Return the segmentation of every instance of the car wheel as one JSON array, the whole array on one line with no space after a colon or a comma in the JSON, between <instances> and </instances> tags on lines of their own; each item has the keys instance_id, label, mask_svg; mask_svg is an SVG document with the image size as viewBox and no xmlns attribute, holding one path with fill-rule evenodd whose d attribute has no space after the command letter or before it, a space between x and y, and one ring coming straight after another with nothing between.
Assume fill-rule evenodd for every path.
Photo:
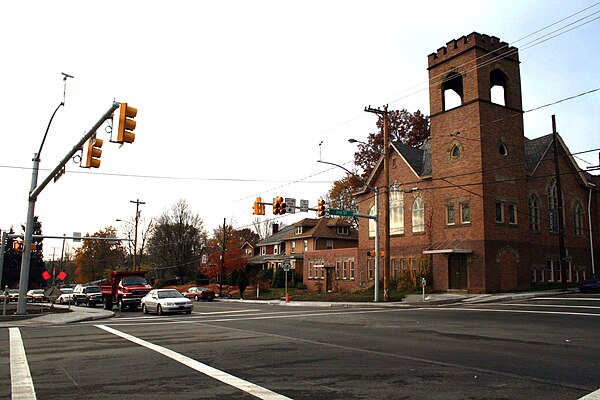
<instances>
[{"instance_id":1,"label":"car wheel","mask_svg":"<svg viewBox=\"0 0 600 400\"><path fill-rule=\"evenodd\" d=\"M58 303L62 305L64 302L62 298L60 298L58 302L60 302Z\"/></svg>"},{"instance_id":2,"label":"car wheel","mask_svg":"<svg viewBox=\"0 0 600 400\"><path fill-rule=\"evenodd\" d=\"M86 304L87 307L91 307L91 303L90 303L89 299L87 299L85 304Z\"/></svg>"},{"instance_id":3,"label":"car wheel","mask_svg":"<svg viewBox=\"0 0 600 400\"><path fill-rule=\"evenodd\" d=\"M163 314L163 313L162 309L160 305L157 305L157 315L162 316Z\"/></svg>"},{"instance_id":4,"label":"car wheel","mask_svg":"<svg viewBox=\"0 0 600 400\"><path fill-rule=\"evenodd\" d=\"M213 298L209 298L208 301L213 301Z\"/></svg>"},{"instance_id":5,"label":"car wheel","mask_svg":"<svg viewBox=\"0 0 600 400\"><path fill-rule=\"evenodd\" d=\"M195 294L194 299L195 301L199 301L199 297L196 295Z\"/></svg>"},{"instance_id":6,"label":"car wheel","mask_svg":"<svg viewBox=\"0 0 600 400\"><path fill-rule=\"evenodd\" d=\"M121 312L125 311L127 307L126 307L122 301L120 301L119 304L119 309Z\"/></svg>"},{"instance_id":7,"label":"car wheel","mask_svg":"<svg viewBox=\"0 0 600 400\"><path fill-rule=\"evenodd\" d=\"M148 314L148 311L145 304L142 304L142 311L144 314Z\"/></svg>"}]
</instances>

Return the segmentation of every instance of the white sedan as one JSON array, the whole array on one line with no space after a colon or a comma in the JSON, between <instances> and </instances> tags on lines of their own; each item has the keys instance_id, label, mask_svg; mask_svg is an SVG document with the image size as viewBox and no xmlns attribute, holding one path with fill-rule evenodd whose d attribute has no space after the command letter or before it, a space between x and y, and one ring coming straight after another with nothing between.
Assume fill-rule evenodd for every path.
<instances>
[{"instance_id":1,"label":"white sedan","mask_svg":"<svg viewBox=\"0 0 600 400\"><path fill-rule=\"evenodd\" d=\"M174 289L154 289L141 299L142 313L155 312L159 315L170 312L183 312L190 314L193 308L193 304L191 300L185 297L178 291Z\"/></svg>"},{"instance_id":2,"label":"white sedan","mask_svg":"<svg viewBox=\"0 0 600 400\"><path fill-rule=\"evenodd\" d=\"M57 303L62 304L66 304L73 303L73 288L72 288L65 287L60 289L62 293L61 294L55 301Z\"/></svg>"}]
</instances>

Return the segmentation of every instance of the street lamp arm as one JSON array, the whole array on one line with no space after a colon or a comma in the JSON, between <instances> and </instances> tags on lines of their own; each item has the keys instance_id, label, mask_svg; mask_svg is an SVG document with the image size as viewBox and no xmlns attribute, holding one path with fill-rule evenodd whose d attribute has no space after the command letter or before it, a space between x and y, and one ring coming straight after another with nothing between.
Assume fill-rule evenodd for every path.
<instances>
[{"instance_id":1,"label":"street lamp arm","mask_svg":"<svg viewBox=\"0 0 600 400\"><path fill-rule=\"evenodd\" d=\"M64 102L61 102L57 107L51 117L47 126L47 128L43 137L39 150L37 154L37 159L40 160L41 152L43 147L50 128L52 122L54 117L58 110L61 106L64 106Z\"/></svg>"},{"instance_id":2,"label":"street lamp arm","mask_svg":"<svg viewBox=\"0 0 600 400\"><path fill-rule=\"evenodd\" d=\"M374 192L377 192L377 188L372 186L367 183L362 179L356 175L346 168L341 165L330 162L319 160L316 162L332 165L340 168L344 170L355 178L365 186Z\"/></svg>"}]
</instances>

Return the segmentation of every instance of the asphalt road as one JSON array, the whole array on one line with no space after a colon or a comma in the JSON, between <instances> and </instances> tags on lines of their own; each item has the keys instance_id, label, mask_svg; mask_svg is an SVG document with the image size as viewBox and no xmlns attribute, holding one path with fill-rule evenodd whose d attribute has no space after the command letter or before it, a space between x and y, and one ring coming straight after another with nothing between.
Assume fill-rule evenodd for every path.
<instances>
[{"instance_id":1,"label":"asphalt road","mask_svg":"<svg viewBox=\"0 0 600 400\"><path fill-rule=\"evenodd\" d=\"M577 399L600 388L600 295L572 295L514 302L421 308L308 308L221 302L196 303L193 315L148 316L138 312L117 313L114 318L92 322L56 326L19 328L35 394L38 399L223 399L494 399ZM11 352L16 331L3 328L0 332L0 399L11 397Z\"/></svg>"}]
</instances>

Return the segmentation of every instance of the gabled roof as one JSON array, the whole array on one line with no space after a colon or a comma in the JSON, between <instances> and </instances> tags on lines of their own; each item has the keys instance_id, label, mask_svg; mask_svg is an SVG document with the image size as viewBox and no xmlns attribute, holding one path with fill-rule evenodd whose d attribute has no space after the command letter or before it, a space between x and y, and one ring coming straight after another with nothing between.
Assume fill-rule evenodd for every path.
<instances>
[{"instance_id":1,"label":"gabled roof","mask_svg":"<svg viewBox=\"0 0 600 400\"><path fill-rule=\"evenodd\" d=\"M273 245L278 244L285 240L285 238L289 232L290 232L296 229L292 224L291 226L287 226L283 227L276 233L258 242L256 246L258 247L262 246Z\"/></svg>"},{"instance_id":2,"label":"gabled roof","mask_svg":"<svg viewBox=\"0 0 600 400\"><path fill-rule=\"evenodd\" d=\"M293 224L292 227L296 228L302 226L303 229L301 234L296 234L295 231L289 233L286 239L295 239L316 237L339 238L353 240L358 240L358 232L356 229L352 228L350 222L337 218L329 218L313 219L307 218ZM342 226L349 227L349 235L342 235L337 233L337 227Z\"/></svg>"},{"instance_id":3,"label":"gabled roof","mask_svg":"<svg viewBox=\"0 0 600 400\"><path fill-rule=\"evenodd\" d=\"M549 134L532 140L525 138L525 159L528 174L534 174L541 161L546 155L549 152L553 151L553 134ZM559 134L557 134L558 144L567 156L583 185L588 186L593 185L590 180L586 172L582 171L571 154L568 148Z\"/></svg>"}]
</instances>

